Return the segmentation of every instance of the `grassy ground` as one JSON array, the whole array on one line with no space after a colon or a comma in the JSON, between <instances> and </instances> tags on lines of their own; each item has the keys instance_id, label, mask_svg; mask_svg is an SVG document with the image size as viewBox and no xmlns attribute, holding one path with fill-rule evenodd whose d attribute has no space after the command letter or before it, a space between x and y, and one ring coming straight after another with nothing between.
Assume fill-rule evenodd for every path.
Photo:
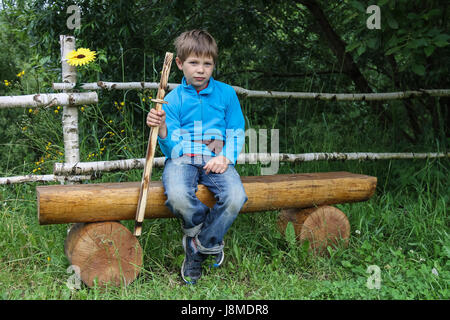
<instances>
[{"instance_id":1,"label":"grassy ground","mask_svg":"<svg viewBox=\"0 0 450 320\"><path fill-rule=\"evenodd\" d=\"M63 246L68 225L38 226L36 211L35 184L24 184L0 187L0 298L5 299L448 299L450 274L450 241L448 235L448 186L445 178L448 174L448 161L436 160L407 161L397 160L392 162L362 163L352 162L344 163L328 162L291 165L282 165L279 173L347 170L378 176L377 193L368 202L340 205L336 206L348 215L352 229L349 246L331 249L329 257L316 257L308 253L306 248L279 234L276 228L277 211L240 215L226 236L226 259L222 268L211 270L205 269L204 276L196 286L184 286L180 280L179 271L183 258L179 221L174 219L146 220L140 242L144 250L144 261L140 276L130 286L118 288L88 288L82 284L80 290L70 290L68 285L75 283L73 273L67 271L69 264L64 254ZM381 278L380 288L369 289L373 273L367 270L371 264L379 267ZM124 174L105 175L103 181L124 180ZM133 221L124 221L125 225L132 231ZM255 169L240 166L240 173ZM160 178L161 170L156 170L154 179ZM406 177L397 181L397 174Z\"/></svg>"},{"instance_id":2,"label":"grassy ground","mask_svg":"<svg viewBox=\"0 0 450 320\"><path fill-rule=\"evenodd\" d=\"M281 164L278 173L347 171L377 176L378 183L375 195L366 202L336 205L350 218L351 234L348 247L329 248L329 257L317 257L310 254L304 246L296 244L289 232L285 238L276 229L277 211L239 215L226 237L225 260L221 269L205 270L202 280L195 286L183 285L179 274L183 258L180 224L176 219L146 220L140 242L144 251L144 263L139 277L127 287L88 288L82 284L79 290L69 289L75 278L64 253L63 247L68 225L39 226L37 218L35 183L0 186L0 298L5 299L446 299L450 298L450 247L448 205L450 197L448 183L449 159L428 160L356 161L321 161L296 164ZM280 151L289 153L351 151L383 152L439 151L439 145L425 144L410 146L391 143L399 140L397 128L380 128L364 104L328 105L330 112L320 112L319 105L312 106L299 101L298 105L262 100L255 102L244 100L242 104L248 128L280 128ZM151 92L131 99L133 92L127 92L108 105L105 92L100 105L80 107L80 137L81 161L142 158L145 152L148 131L143 122L149 106L144 104ZM54 162L64 162L61 124L60 119L62 110L56 106L46 110L4 110L0 114L12 142L0 144L0 176L52 173ZM94 182L141 181L141 170L105 174ZM260 175L260 165L237 165L240 176ZM162 168L154 168L153 179L161 179ZM377 270L381 278L378 290L374 278ZM124 225L132 231L133 221L123 221ZM275 109L275 114L264 111Z\"/></svg>"}]
</instances>

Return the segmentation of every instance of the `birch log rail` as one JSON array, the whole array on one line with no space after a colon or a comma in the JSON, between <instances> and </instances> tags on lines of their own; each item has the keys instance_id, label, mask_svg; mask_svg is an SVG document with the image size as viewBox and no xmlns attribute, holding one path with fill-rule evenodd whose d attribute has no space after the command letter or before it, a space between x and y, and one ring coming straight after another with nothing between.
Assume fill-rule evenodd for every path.
<instances>
[{"instance_id":1,"label":"birch log rail","mask_svg":"<svg viewBox=\"0 0 450 320\"><path fill-rule=\"evenodd\" d=\"M98 96L96 92L85 92L83 93L67 93L45 94L36 94L17 96L4 96L0 97L0 109L7 108L17 107L28 108L39 108L37 107L47 108L53 106L71 106L89 104L94 103L98 103Z\"/></svg>"},{"instance_id":2,"label":"birch log rail","mask_svg":"<svg viewBox=\"0 0 450 320\"><path fill-rule=\"evenodd\" d=\"M332 152L330 153L307 153L299 154L277 153L268 154L266 153L241 153L238 157L237 164L255 164L259 162L266 164L271 161L288 162L292 163L324 160L329 161L335 161L356 160L360 161L373 160L406 159L420 159L443 158L450 158L450 153L380 153L362 152L346 153ZM138 169L143 169L145 162L145 158L138 159L130 159L103 161L79 162L75 164L59 163L55 163L53 169L54 175L85 174L89 174L101 172L109 172ZM157 157L153 159L153 167L164 167L165 157Z\"/></svg>"},{"instance_id":3,"label":"birch log rail","mask_svg":"<svg viewBox=\"0 0 450 320\"><path fill-rule=\"evenodd\" d=\"M394 92L366 93L324 93L302 92L284 92L265 90L253 90L247 89L237 86L232 86L238 95L251 98L274 98L283 99L287 98L298 99L328 100L345 101L375 101L386 100L405 99L427 95L439 97L446 97L450 96L450 89L423 89ZM158 83L152 82L109 82L99 81L95 83L84 83L81 87L86 90L125 90L134 89L138 90L147 89L158 89ZM52 83L53 90L65 90L73 88L75 85L64 83ZM180 84L174 83L168 83L169 91L175 88Z\"/></svg>"}]
</instances>

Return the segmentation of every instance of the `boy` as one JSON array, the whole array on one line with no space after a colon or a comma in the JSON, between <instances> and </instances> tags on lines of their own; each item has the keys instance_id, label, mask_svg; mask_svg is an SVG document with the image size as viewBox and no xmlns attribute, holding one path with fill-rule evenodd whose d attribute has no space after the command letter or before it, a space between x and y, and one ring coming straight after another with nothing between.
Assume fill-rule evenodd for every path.
<instances>
[{"instance_id":1,"label":"boy","mask_svg":"<svg viewBox=\"0 0 450 320\"><path fill-rule=\"evenodd\" d=\"M153 107L148 114L146 124L150 127L159 126L158 139L160 147L166 158L162 179L167 199L165 205L181 220L184 234L182 241L185 255L181 270L181 276L186 283L194 285L201 276L202 264L210 254L215 261L214 266L219 267L224 258L223 245L223 237L237 216L241 208L248 199L239 176L234 166L245 141L245 122L237 95L232 87L213 79L212 74L217 59L218 51L215 40L208 32L201 30L193 30L182 33L175 41L177 66L184 74L181 84L169 93L164 99L169 103L164 105L158 113ZM196 195L198 183L205 185L214 195L217 201L211 209L201 202Z\"/></svg>"}]
</instances>

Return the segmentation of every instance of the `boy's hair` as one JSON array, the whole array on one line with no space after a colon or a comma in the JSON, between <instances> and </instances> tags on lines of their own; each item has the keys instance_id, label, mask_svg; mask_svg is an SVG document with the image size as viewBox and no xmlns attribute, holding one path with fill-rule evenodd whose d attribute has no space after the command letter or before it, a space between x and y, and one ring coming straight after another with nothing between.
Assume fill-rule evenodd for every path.
<instances>
[{"instance_id":1,"label":"boy's hair","mask_svg":"<svg viewBox=\"0 0 450 320\"><path fill-rule=\"evenodd\" d=\"M191 54L193 54L200 57L205 56L211 56L215 64L218 56L218 48L215 40L207 31L203 30L194 29L194 30L184 32L179 36L175 39L174 44L176 49L177 55L183 63Z\"/></svg>"}]
</instances>

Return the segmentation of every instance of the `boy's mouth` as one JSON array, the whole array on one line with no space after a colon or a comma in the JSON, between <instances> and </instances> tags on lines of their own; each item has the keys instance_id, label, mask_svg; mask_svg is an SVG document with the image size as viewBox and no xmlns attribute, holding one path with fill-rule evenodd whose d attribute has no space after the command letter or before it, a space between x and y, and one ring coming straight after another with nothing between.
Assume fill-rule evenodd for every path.
<instances>
[{"instance_id":1,"label":"boy's mouth","mask_svg":"<svg viewBox=\"0 0 450 320\"><path fill-rule=\"evenodd\" d=\"M197 81L202 81L206 78L200 77L195 77L193 78Z\"/></svg>"}]
</instances>

